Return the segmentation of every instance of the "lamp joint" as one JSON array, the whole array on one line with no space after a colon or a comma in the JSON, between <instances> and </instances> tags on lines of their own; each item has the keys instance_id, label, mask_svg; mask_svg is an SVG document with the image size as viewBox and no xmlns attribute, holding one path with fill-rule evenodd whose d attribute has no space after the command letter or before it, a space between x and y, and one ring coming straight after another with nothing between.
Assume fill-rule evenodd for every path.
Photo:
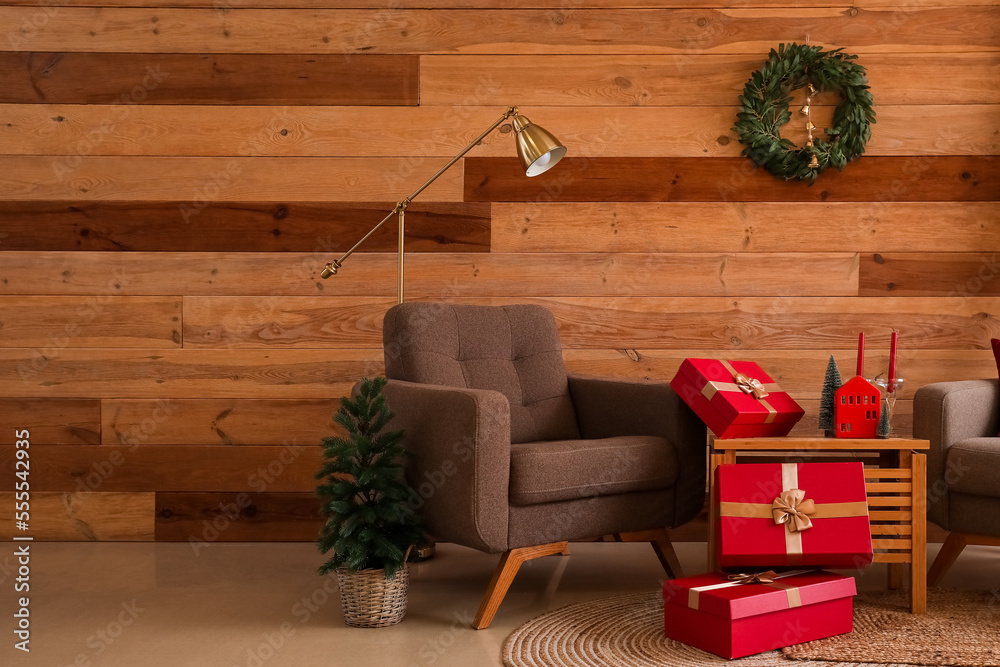
<instances>
[{"instance_id":1,"label":"lamp joint","mask_svg":"<svg viewBox=\"0 0 1000 667\"><path fill-rule=\"evenodd\" d=\"M343 266L340 260L335 259L331 262L327 264L324 268L321 273L321 277L325 280L332 276L337 274L339 269Z\"/></svg>"}]
</instances>

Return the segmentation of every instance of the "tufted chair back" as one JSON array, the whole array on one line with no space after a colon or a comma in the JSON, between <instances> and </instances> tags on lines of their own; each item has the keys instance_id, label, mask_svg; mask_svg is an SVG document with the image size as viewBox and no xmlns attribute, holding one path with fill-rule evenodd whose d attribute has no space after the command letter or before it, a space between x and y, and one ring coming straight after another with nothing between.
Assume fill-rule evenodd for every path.
<instances>
[{"instance_id":1,"label":"tufted chair back","mask_svg":"<svg viewBox=\"0 0 1000 667\"><path fill-rule=\"evenodd\" d=\"M395 305L385 314L383 334L386 376L390 379L419 383L498 391L508 398L510 406L511 443L581 438L570 394L555 319L545 307L533 305L483 306L420 302Z\"/></svg>"}]
</instances>

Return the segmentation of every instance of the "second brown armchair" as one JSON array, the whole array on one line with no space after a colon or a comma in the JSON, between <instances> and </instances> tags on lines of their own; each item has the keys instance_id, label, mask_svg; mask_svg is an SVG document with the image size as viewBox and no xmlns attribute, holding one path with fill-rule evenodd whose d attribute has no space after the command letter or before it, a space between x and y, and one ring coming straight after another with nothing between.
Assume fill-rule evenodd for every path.
<instances>
[{"instance_id":1,"label":"second brown armchair","mask_svg":"<svg viewBox=\"0 0 1000 667\"><path fill-rule=\"evenodd\" d=\"M914 396L914 436L930 440L927 467L927 519L950 531L928 574L928 585L937 586L966 545L1000 546L1000 437L996 437L1000 423L1000 388L996 379L933 383L920 388Z\"/></svg>"},{"instance_id":2,"label":"second brown armchair","mask_svg":"<svg viewBox=\"0 0 1000 667\"><path fill-rule=\"evenodd\" d=\"M392 427L406 429L405 445L412 454L407 477L421 497L421 510L434 537L502 556L473 624L477 628L488 627L520 565L530 558L565 552L568 540L613 534L626 541L651 541L669 576L681 575L665 528L686 523L701 511L706 483L706 428L666 383L590 379L566 375L554 316L546 309L536 305L480 306L408 302L388 310L383 326L387 384L384 393L396 416Z\"/></svg>"}]
</instances>

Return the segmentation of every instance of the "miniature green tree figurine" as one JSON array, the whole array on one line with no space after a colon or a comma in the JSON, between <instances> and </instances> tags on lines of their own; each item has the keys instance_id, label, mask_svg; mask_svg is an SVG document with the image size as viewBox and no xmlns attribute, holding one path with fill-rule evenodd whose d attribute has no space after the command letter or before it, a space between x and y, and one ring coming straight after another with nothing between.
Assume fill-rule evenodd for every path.
<instances>
[{"instance_id":1,"label":"miniature green tree figurine","mask_svg":"<svg viewBox=\"0 0 1000 667\"><path fill-rule=\"evenodd\" d=\"M819 429L826 431L828 435L832 435L835 427L834 422L834 397L836 390L840 388L843 383L840 373L833 355L831 355L829 361L822 389L819 413Z\"/></svg>"},{"instance_id":2,"label":"miniature green tree figurine","mask_svg":"<svg viewBox=\"0 0 1000 667\"><path fill-rule=\"evenodd\" d=\"M393 416L382 394L386 378L363 378L360 393L356 399L343 398L334 420L347 430L347 437L328 437L323 440L325 463L315 478L325 480L317 488L317 494L324 499L322 510L327 519L318 536L317 543L320 552L325 554L332 550L334 554L318 569L321 575L343 567L353 571L368 569L384 569L386 578L390 579L404 566L408 549L424 540L423 523L408 503L415 495L404 479L400 459L406 454L402 445L403 431L382 431Z\"/></svg>"},{"instance_id":3,"label":"miniature green tree figurine","mask_svg":"<svg viewBox=\"0 0 1000 667\"><path fill-rule=\"evenodd\" d=\"M891 428L888 408L884 403L882 406L881 414L876 433L879 438L887 438L890 436Z\"/></svg>"}]
</instances>

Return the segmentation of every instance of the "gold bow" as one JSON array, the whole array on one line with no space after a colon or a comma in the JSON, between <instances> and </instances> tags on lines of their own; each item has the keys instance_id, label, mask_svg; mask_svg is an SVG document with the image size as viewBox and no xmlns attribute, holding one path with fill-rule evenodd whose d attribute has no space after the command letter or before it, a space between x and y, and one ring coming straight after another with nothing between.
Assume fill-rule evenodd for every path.
<instances>
[{"instance_id":1,"label":"gold bow","mask_svg":"<svg viewBox=\"0 0 1000 667\"><path fill-rule=\"evenodd\" d=\"M783 491L772 503L772 516L775 524L779 525L784 523L790 533L805 531L812 527L811 519L807 515L816 513L814 501L810 499L805 499L805 491L798 489Z\"/></svg>"},{"instance_id":2,"label":"gold bow","mask_svg":"<svg viewBox=\"0 0 1000 667\"><path fill-rule=\"evenodd\" d=\"M738 584L751 584L756 583L771 584L777 576L775 572L770 570L765 572L753 573L746 573L732 574L728 575L728 579Z\"/></svg>"},{"instance_id":3,"label":"gold bow","mask_svg":"<svg viewBox=\"0 0 1000 667\"><path fill-rule=\"evenodd\" d=\"M758 400L766 397L770 394L759 380L752 378L741 373L736 373L734 377L735 383L744 393L752 395Z\"/></svg>"}]
</instances>

